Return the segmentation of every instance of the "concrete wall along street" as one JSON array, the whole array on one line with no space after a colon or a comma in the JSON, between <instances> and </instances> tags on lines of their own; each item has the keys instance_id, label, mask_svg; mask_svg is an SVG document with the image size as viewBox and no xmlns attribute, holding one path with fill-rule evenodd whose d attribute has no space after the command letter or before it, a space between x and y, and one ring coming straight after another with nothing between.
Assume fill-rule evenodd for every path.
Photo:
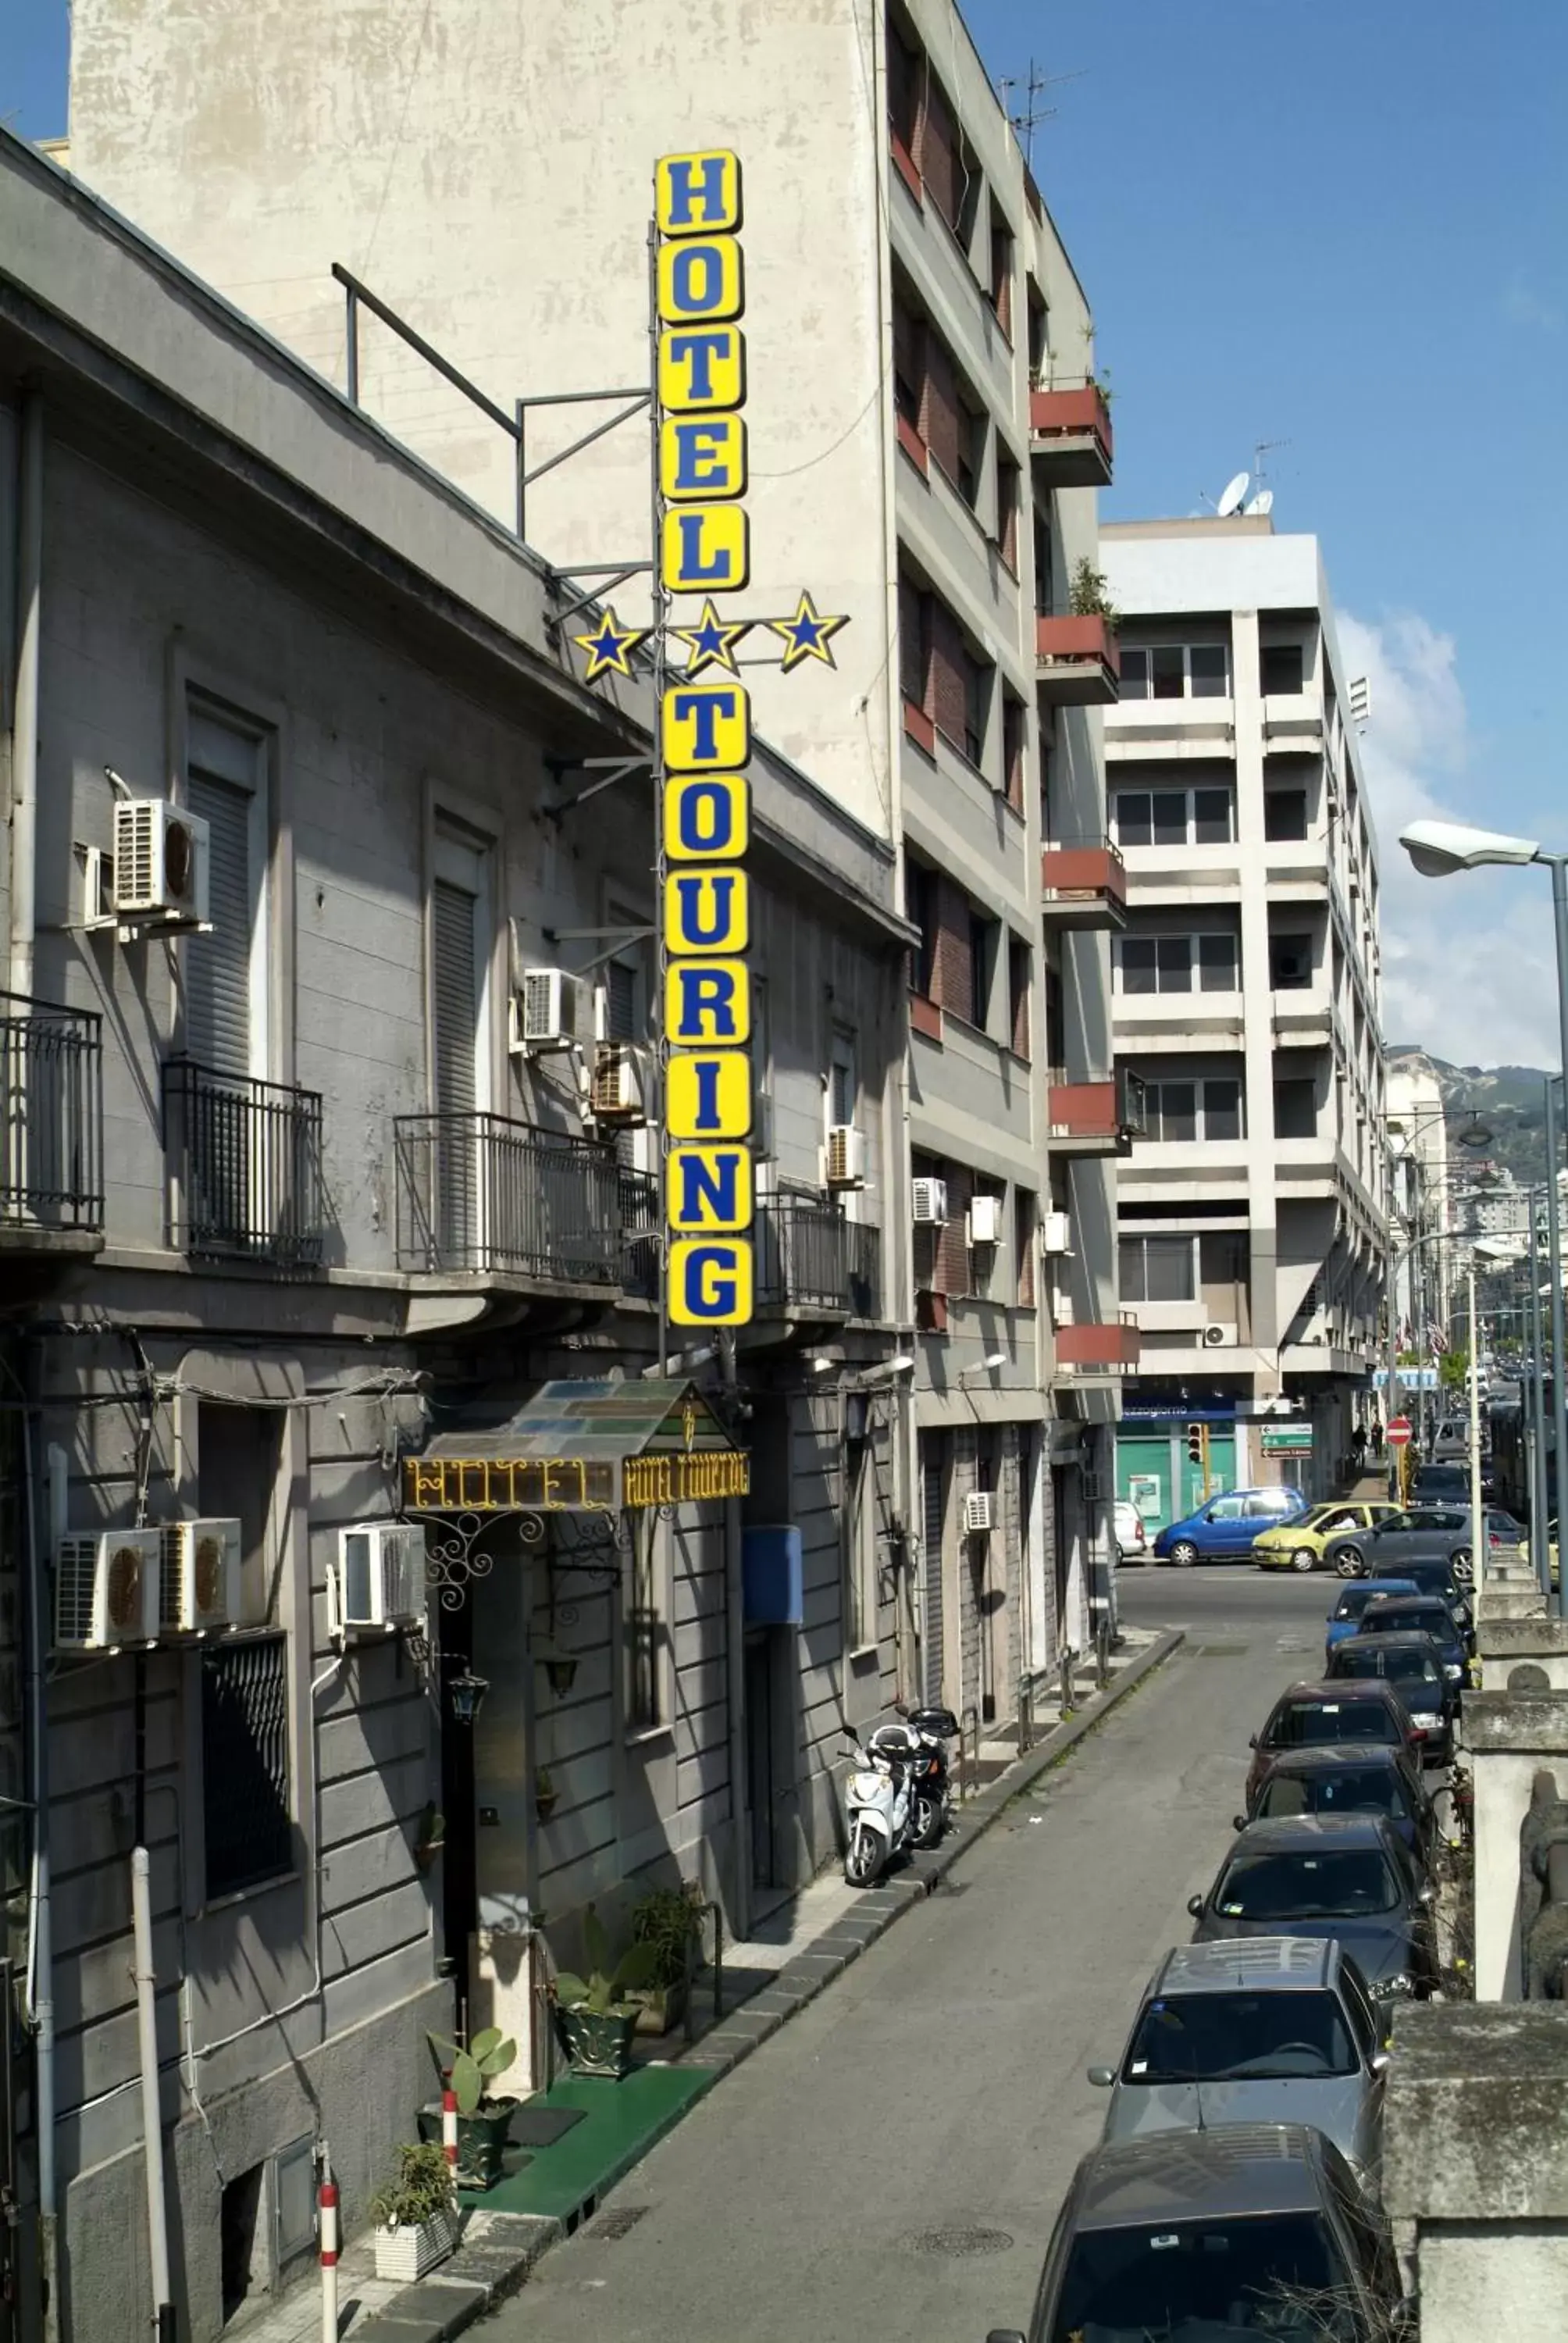
<instances>
[{"instance_id":1,"label":"concrete wall along street","mask_svg":"<svg viewBox=\"0 0 1568 2343\"><path fill-rule=\"evenodd\" d=\"M64 1534L220 1522L232 1625L130 1637L120 1628L51 1662L48 1698L63 2321L72 2343L116 2343L150 2305L128 1955L128 1854L138 1835L150 1852L158 2039L176 2303L193 2343L310 2265L308 2177L290 2157L330 2138L351 2232L429 2086L425 2029L452 2019L443 1953L467 1975L482 1916L547 1906L571 1958L573 1913L589 1895L624 1906L648 1878L698 1877L741 1926L754 1892L797 1884L835 1851L837 1722L871 1722L909 1659L890 1409L856 1383L892 1346L900 1273L879 1237L899 1172L903 950L890 847L763 742L750 759L757 1085L773 1111L756 1188L772 1247L738 1359L754 1470L747 1521L800 1523L808 1557L805 1619L754 1625L740 1605L740 1501L683 1505L641 1548L573 1576L566 1529L531 1558L513 1535L454 1611L412 1600L408 1631L341 1636L340 1532L396 1519L399 1461L478 1403L504 1417L549 1377L638 1377L658 1351L647 1242L658 1127L584 1116L599 1036L638 1050L653 1029L651 696L641 669L591 689L545 621L549 590L538 560L70 179L1 136L0 578L15 575L24 385L43 451L38 817L28 1001L5 1013L8 1051L67 1031L83 1086L34 1084L29 1153L1 1200L16 1372L37 1401L33 1498L45 1573ZM139 802L206 821L209 917L98 919L121 807ZM594 960L575 1048L508 1048L520 976ZM0 1476L0 1760L24 1721L12 1674L26 1482L16 1453ZM847 1216L821 1189L834 1051L848 1046L865 1173ZM494 1681L472 1747L454 1742L445 1682L470 1654ZM595 755L644 761L581 817L563 806ZM865 1535L846 1554L843 1472L864 1457ZM533 1661L548 1642L580 1662L559 1699ZM3 899L15 975L25 890Z\"/></svg>"}]
</instances>

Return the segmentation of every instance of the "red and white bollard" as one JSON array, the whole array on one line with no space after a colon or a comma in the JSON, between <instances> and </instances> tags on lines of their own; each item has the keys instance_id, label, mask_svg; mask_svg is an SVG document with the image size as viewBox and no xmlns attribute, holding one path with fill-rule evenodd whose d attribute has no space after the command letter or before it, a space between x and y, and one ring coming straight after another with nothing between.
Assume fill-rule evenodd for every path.
<instances>
[{"instance_id":1,"label":"red and white bollard","mask_svg":"<svg viewBox=\"0 0 1568 2343\"><path fill-rule=\"evenodd\" d=\"M457 2191L458 2146L457 2094L447 2087L442 2093L442 2141L452 2194L455 2201Z\"/></svg>"},{"instance_id":2,"label":"red and white bollard","mask_svg":"<svg viewBox=\"0 0 1568 2343\"><path fill-rule=\"evenodd\" d=\"M332 2174L324 2141L321 2158L321 2177L318 2189L319 2253L322 2278L322 2343L338 2343L337 2268L340 2247L339 2217L339 2191Z\"/></svg>"}]
</instances>

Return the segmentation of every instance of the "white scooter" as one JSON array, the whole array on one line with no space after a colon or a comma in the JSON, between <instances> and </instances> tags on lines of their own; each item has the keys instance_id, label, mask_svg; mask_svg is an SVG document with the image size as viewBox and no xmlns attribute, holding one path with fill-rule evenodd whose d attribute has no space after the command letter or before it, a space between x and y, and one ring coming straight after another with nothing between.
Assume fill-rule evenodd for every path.
<instances>
[{"instance_id":1,"label":"white scooter","mask_svg":"<svg viewBox=\"0 0 1568 2343\"><path fill-rule=\"evenodd\" d=\"M872 1885L894 1855L904 1850L910 1841L914 1808L911 1763L919 1749L919 1736L901 1725L879 1727L863 1747L849 1735L854 1760L848 1778L846 1801L848 1837L843 1871L848 1883L860 1887Z\"/></svg>"}]
</instances>

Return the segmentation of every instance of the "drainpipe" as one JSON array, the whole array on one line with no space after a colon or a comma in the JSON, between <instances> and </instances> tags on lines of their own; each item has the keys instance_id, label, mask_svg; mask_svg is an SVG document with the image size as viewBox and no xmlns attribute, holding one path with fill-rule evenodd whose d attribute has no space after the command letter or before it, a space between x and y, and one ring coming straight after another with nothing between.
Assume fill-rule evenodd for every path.
<instances>
[{"instance_id":1,"label":"drainpipe","mask_svg":"<svg viewBox=\"0 0 1568 2343\"><path fill-rule=\"evenodd\" d=\"M43 514L44 409L40 393L28 389L22 399L19 478L18 621L12 738L10 888L9 990L27 997L33 990L35 919L35 850Z\"/></svg>"},{"instance_id":2,"label":"drainpipe","mask_svg":"<svg viewBox=\"0 0 1568 2343\"><path fill-rule=\"evenodd\" d=\"M146 1845L132 1848L131 1873L135 1982L136 1986L150 2268L157 2343L175 2343L175 2313L171 2298L167 2225L166 2210L155 2000L156 1978L153 1957L150 1903L150 1862Z\"/></svg>"},{"instance_id":3,"label":"drainpipe","mask_svg":"<svg viewBox=\"0 0 1568 2343\"><path fill-rule=\"evenodd\" d=\"M28 2007L35 2036L35 2117L38 2213L38 2249L45 2343L56 2343L60 2334L55 2132L55 2088L46 1672L49 1634L47 1595L38 1553L33 1422L26 1421L23 1436L23 1499L28 1573L28 1710L30 1731L30 1792L34 1811Z\"/></svg>"}]
</instances>

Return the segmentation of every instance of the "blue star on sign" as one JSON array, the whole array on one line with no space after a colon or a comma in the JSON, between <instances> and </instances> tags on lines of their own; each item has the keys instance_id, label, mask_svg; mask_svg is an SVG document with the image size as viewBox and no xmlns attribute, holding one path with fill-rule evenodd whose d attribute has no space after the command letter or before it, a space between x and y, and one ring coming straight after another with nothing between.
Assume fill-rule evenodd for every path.
<instances>
[{"instance_id":1,"label":"blue star on sign","mask_svg":"<svg viewBox=\"0 0 1568 2343\"><path fill-rule=\"evenodd\" d=\"M692 676L713 665L733 674L739 673L733 648L750 629L750 622L725 622L720 619L711 597L705 598L699 619L694 627L674 628L670 631L689 645L690 655L686 672Z\"/></svg>"},{"instance_id":2,"label":"blue star on sign","mask_svg":"<svg viewBox=\"0 0 1568 2343\"><path fill-rule=\"evenodd\" d=\"M584 649L587 655L584 680L591 683L608 672L631 677L630 657L633 650L644 640L648 630L626 628L618 624L613 607L606 608L593 633L574 636L572 639Z\"/></svg>"},{"instance_id":3,"label":"blue star on sign","mask_svg":"<svg viewBox=\"0 0 1568 2343\"><path fill-rule=\"evenodd\" d=\"M793 618L766 620L767 625L784 639L786 646L780 667L786 673L807 658L818 659L831 667L836 664L829 644L829 638L848 622L847 616L823 616L817 611L809 591L803 588Z\"/></svg>"}]
</instances>

